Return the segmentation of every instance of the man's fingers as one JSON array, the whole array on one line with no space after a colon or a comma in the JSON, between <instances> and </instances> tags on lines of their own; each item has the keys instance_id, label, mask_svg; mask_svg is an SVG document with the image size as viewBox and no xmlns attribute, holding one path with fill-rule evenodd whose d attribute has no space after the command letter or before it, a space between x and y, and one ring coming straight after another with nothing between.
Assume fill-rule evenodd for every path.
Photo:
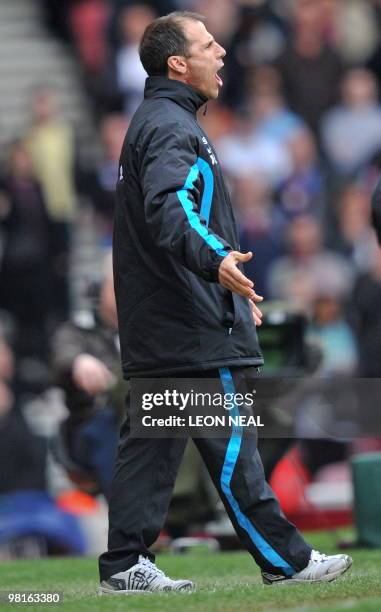
<instances>
[{"instance_id":1,"label":"man's fingers","mask_svg":"<svg viewBox=\"0 0 381 612\"><path fill-rule=\"evenodd\" d=\"M224 282L229 282L229 280L233 282L237 282L242 285L250 288L254 286L254 283L242 273L239 269L232 265L227 269L221 270L221 279L226 281Z\"/></svg>"},{"instance_id":2,"label":"man's fingers","mask_svg":"<svg viewBox=\"0 0 381 612\"><path fill-rule=\"evenodd\" d=\"M254 299L255 293L251 288L246 285L244 285L237 281L232 279L228 279L225 283L221 278L221 284L226 288L232 291L250 299L250 300Z\"/></svg>"},{"instance_id":3,"label":"man's fingers","mask_svg":"<svg viewBox=\"0 0 381 612\"><path fill-rule=\"evenodd\" d=\"M226 279L230 278L250 287L253 287L253 282L248 278L233 264L229 265L231 266L225 268L221 272L222 277Z\"/></svg>"},{"instance_id":4,"label":"man's fingers","mask_svg":"<svg viewBox=\"0 0 381 612\"><path fill-rule=\"evenodd\" d=\"M255 323L257 326L262 324L262 313L258 313L253 311L253 316Z\"/></svg>"},{"instance_id":5,"label":"man's fingers","mask_svg":"<svg viewBox=\"0 0 381 612\"><path fill-rule=\"evenodd\" d=\"M250 302L253 318L254 321L256 326L258 326L262 325L262 313L258 307L257 307L253 301Z\"/></svg>"},{"instance_id":6,"label":"man's fingers","mask_svg":"<svg viewBox=\"0 0 381 612\"><path fill-rule=\"evenodd\" d=\"M238 251L234 251L233 253L235 257L238 262L243 262L243 263L247 262L253 257L253 253L250 251L246 253L241 253Z\"/></svg>"},{"instance_id":7,"label":"man's fingers","mask_svg":"<svg viewBox=\"0 0 381 612\"><path fill-rule=\"evenodd\" d=\"M260 309L252 302L252 309L253 313L254 313L261 318L262 318L262 313Z\"/></svg>"},{"instance_id":8,"label":"man's fingers","mask_svg":"<svg viewBox=\"0 0 381 612\"><path fill-rule=\"evenodd\" d=\"M242 273L238 267L238 263L249 261L253 255L251 251L245 253L241 253L238 251L231 251L223 260L219 269L219 280L220 284L231 291L255 301L261 301L253 289L254 283Z\"/></svg>"},{"instance_id":9,"label":"man's fingers","mask_svg":"<svg viewBox=\"0 0 381 612\"><path fill-rule=\"evenodd\" d=\"M248 278L237 268L232 268L231 273L235 280L239 282L240 284L245 285L252 288L254 285L253 281L252 281Z\"/></svg>"}]
</instances>

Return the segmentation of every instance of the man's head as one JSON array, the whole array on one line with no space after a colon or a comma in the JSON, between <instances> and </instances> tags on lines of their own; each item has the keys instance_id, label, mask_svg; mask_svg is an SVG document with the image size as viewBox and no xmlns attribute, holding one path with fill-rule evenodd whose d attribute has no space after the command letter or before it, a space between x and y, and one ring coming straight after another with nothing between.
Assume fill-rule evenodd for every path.
<instances>
[{"instance_id":1,"label":"man's head","mask_svg":"<svg viewBox=\"0 0 381 612\"><path fill-rule=\"evenodd\" d=\"M45 124L56 119L59 115L60 110L58 96L56 89L52 86L48 85L43 85L33 90L31 98L31 109L33 120L36 124Z\"/></svg>"},{"instance_id":2,"label":"man's head","mask_svg":"<svg viewBox=\"0 0 381 612\"><path fill-rule=\"evenodd\" d=\"M223 66L222 58L227 54L207 30L204 24L204 18L200 15L186 11L182 12L175 12L155 20L146 29L140 44L140 58L144 68L149 76L166 76L171 79L179 80L191 86L209 99L214 99L218 97L219 89L222 85L222 81L217 73Z\"/></svg>"},{"instance_id":3,"label":"man's head","mask_svg":"<svg viewBox=\"0 0 381 612\"><path fill-rule=\"evenodd\" d=\"M366 107L377 103L378 93L377 81L372 73L368 70L360 68L354 68L347 72L341 84L342 94L342 99L346 105L352 108L357 108Z\"/></svg>"}]
</instances>

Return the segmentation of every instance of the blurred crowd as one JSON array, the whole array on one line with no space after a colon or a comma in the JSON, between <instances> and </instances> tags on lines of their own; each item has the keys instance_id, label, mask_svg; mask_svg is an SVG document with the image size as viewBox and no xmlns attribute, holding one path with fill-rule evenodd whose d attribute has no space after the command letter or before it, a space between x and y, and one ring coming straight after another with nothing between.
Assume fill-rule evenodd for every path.
<instances>
[{"instance_id":1,"label":"blurred crowd","mask_svg":"<svg viewBox=\"0 0 381 612\"><path fill-rule=\"evenodd\" d=\"M75 166L74 140L69 128L58 121L52 101L53 92L37 92L32 101L34 119L24 153L24 167L28 154L42 192L40 217L46 208L46 223L53 223L48 236L54 235L53 250L56 308L68 309L68 291L63 282L68 249L68 231L78 193L87 195L102 222L102 237L107 241L111 236L114 188L122 139L132 114L142 98L146 76L138 57L139 40L147 24L158 15L179 8L193 9L206 16L209 29L226 49L223 90L219 101L210 105L201 122L215 144L227 178L241 234L241 247L255 252L248 271L265 298L291 301L311 317L315 334L335 336L336 369L360 367L363 374L374 368L375 354L369 359L364 334L359 332L363 306L358 303L357 283L377 284L378 251L369 222L369 199L378 175L381 144L381 110L379 86L381 79L381 1L333 0L181 1L84 0L45 3L48 22L76 53L98 125L102 153L95 167L85 170ZM17 174L22 151L11 152L7 175ZM8 177L9 189L17 190L17 179ZM332 303L324 309L326 322L321 319L322 301ZM43 286L48 268L44 265L39 279ZM4 224L10 224L12 215L3 216ZM371 330L371 337L379 336L378 330ZM333 368L332 355L326 358ZM38 231L44 231L41 218ZM38 280L30 281L37 288Z\"/></svg>"},{"instance_id":2,"label":"blurred crowd","mask_svg":"<svg viewBox=\"0 0 381 612\"><path fill-rule=\"evenodd\" d=\"M65 2L41 0L47 25L77 59L89 101L89 110L98 128L99 154L93 166L79 164L74 127L61 115L58 92L47 82L29 93L30 124L25 133L16 135L0 165L0 388L0 435L10 417L12 404L17 412L24 399L55 384L64 389L70 414L64 434L78 465L98 476L97 485L107 495L110 449L101 465L82 450L106 430L115 435L121 402L101 395L118 386L119 367L113 316L98 312L90 322L75 323L69 267L73 228L84 200L93 208L99 242L108 247L111 241L115 183L117 179L119 153L130 118L142 98L146 75L139 61L138 48L142 32L154 17L179 9L190 9L206 16L208 28L227 51L223 73L224 86L219 100L211 103L199 119L216 148L228 184L240 232L241 250L255 253L246 271L266 300L278 300L307 318L306 337L320 347L319 373L328 376L340 374L381 377L381 253L370 224L370 198L381 170L381 0L73 0ZM104 411L96 423L90 420L99 394ZM99 383L95 390L88 387L89 370ZM36 443L34 455L39 462L44 450ZM9 490L9 483L1 479L0 492Z\"/></svg>"}]
</instances>

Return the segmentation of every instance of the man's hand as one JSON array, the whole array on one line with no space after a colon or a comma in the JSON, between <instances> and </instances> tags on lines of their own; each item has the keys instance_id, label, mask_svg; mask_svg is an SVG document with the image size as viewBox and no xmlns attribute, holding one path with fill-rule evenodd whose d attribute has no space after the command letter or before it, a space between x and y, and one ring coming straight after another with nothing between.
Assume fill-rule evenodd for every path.
<instances>
[{"instance_id":1,"label":"man's hand","mask_svg":"<svg viewBox=\"0 0 381 612\"><path fill-rule=\"evenodd\" d=\"M72 371L73 380L78 387L90 395L94 396L107 390L115 383L115 377L109 369L99 360L88 354L80 354L74 361Z\"/></svg>"},{"instance_id":2,"label":"man's hand","mask_svg":"<svg viewBox=\"0 0 381 612\"><path fill-rule=\"evenodd\" d=\"M250 304L252 312L253 319L256 326L258 326L262 325L262 313L258 307L256 306L255 302L259 302L263 301L263 297L261 296L256 295L256 297L254 300L250 300Z\"/></svg>"},{"instance_id":3,"label":"man's hand","mask_svg":"<svg viewBox=\"0 0 381 612\"><path fill-rule=\"evenodd\" d=\"M254 283L241 272L237 266L240 262L244 263L249 261L253 256L252 252L242 253L235 251L231 251L222 261L219 268L218 278L220 284L231 291L248 298L250 302L254 321L257 326L261 325L262 321L262 314L256 303L263 302L263 297L258 295L254 290Z\"/></svg>"}]
</instances>

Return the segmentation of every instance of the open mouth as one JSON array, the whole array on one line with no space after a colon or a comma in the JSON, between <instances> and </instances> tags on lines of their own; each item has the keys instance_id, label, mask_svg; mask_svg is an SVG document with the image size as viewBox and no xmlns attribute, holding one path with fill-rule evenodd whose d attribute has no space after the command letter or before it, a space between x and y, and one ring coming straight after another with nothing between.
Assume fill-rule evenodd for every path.
<instances>
[{"instance_id":1,"label":"open mouth","mask_svg":"<svg viewBox=\"0 0 381 612\"><path fill-rule=\"evenodd\" d=\"M216 74L215 72L215 78L217 82L220 87L223 85L223 81L217 72Z\"/></svg>"}]
</instances>

